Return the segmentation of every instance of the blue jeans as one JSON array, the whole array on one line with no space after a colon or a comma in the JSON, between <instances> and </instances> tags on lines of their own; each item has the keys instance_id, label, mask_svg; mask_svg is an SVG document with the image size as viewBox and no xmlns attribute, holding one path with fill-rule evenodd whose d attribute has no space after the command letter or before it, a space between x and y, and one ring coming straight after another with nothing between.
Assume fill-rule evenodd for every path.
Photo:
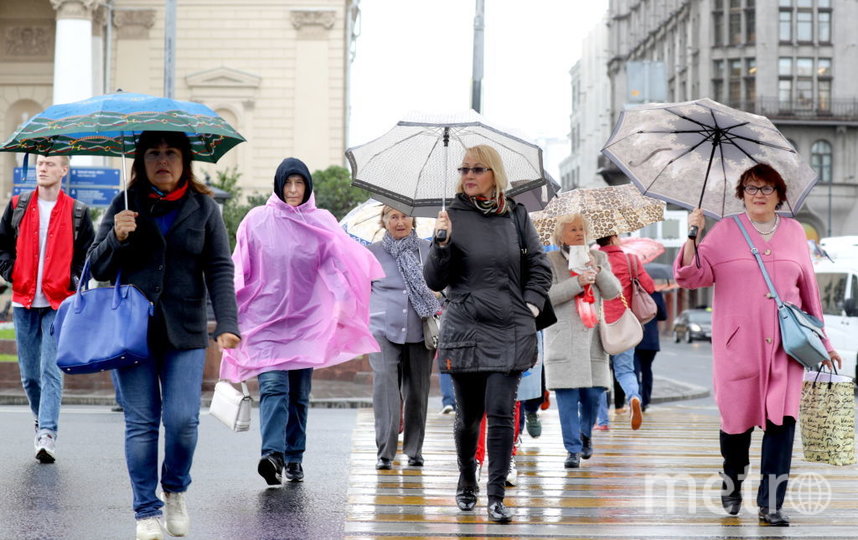
<instances>
[{"instance_id":1,"label":"blue jeans","mask_svg":"<svg viewBox=\"0 0 858 540\"><path fill-rule=\"evenodd\" d=\"M641 399L638 380L634 367L634 349L630 349L619 354L610 356L615 377L626 395L627 401L635 397Z\"/></svg>"},{"instance_id":2,"label":"blue jeans","mask_svg":"<svg viewBox=\"0 0 858 540\"><path fill-rule=\"evenodd\" d=\"M562 435L565 449L571 453L580 453L582 449L582 436L592 437L592 429L598 413L599 401L604 389L600 387L585 387L587 388L554 389L557 402L561 426Z\"/></svg>"},{"instance_id":3,"label":"blue jeans","mask_svg":"<svg viewBox=\"0 0 858 540\"><path fill-rule=\"evenodd\" d=\"M608 408L607 399L607 389L603 389L599 398L599 404L597 416L597 424L601 426L608 426L609 424Z\"/></svg>"},{"instance_id":4,"label":"blue jeans","mask_svg":"<svg viewBox=\"0 0 858 540\"><path fill-rule=\"evenodd\" d=\"M28 399L31 410L38 422L39 434L47 433L56 438L63 387L63 374L56 364L56 340L49 332L57 312L50 307L34 308L13 307L13 313L20 373L22 384Z\"/></svg>"},{"instance_id":5,"label":"blue jeans","mask_svg":"<svg viewBox=\"0 0 858 540\"><path fill-rule=\"evenodd\" d=\"M123 402L126 426L125 437L126 460L133 491L133 504L136 520L161 515L162 501L157 497L159 430L162 419L165 433L164 460L161 466L161 486L165 492L185 492L191 482L190 470L197 441L205 349L176 350L169 349L161 354L151 353L149 361L132 367L116 370Z\"/></svg>"},{"instance_id":6,"label":"blue jeans","mask_svg":"<svg viewBox=\"0 0 858 540\"><path fill-rule=\"evenodd\" d=\"M442 405L447 406L447 405L452 406L455 411L456 405L452 380L450 375L447 373L440 373L439 376L440 387L442 396Z\"/></svg>"},{"instance_id":7,"label":"blue jeans","mask_svg":"<svg viewBox=\"0 0 858 540\"><path fill-rule=\"evenodd\" d=\"M281 455L286 463L294 462L301 463L306 445L306 429L313 368L285 371L281 370L262 373L258 375L260 398L260 419L262 443L261 455L275 454Z\"/></svg>"}]
</instances>

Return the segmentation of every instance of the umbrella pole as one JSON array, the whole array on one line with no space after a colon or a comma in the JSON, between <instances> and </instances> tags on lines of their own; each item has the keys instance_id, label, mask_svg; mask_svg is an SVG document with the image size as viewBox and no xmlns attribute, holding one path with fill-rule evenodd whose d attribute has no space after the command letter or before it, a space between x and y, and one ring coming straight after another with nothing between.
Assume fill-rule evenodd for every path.
<instances>
[{"instance_id":1,"label":"umbrella pole","mask_svg":"<svg viewBox=\"0 0 858 540\"><path fill-rule=\"evenodd\" d=\"M124 131L121 136L122 140L122 153L121 157L122 171L122 178L124 202L125 210L129 209L128 208L127 181L126 166L125 143L124 135Z\"/></svg>"},{"instance_id":2,"label":"umbrella pole","mask_svg":"<svg viewBox=\"0 0 858 540\"><path fill-rule=\"evenodd\" d=\"M446 212L446 192L447 178L449 171L448 155L449 139L449 127L445 127L443 132L444 158L444 176L442 196L442 212ZM447 240L447 229L438 229L435 235L435 242L442 243Z\"/></svg>"},{"instance_id":3,"label":"umbrella pole","mask_svg":"<svg viewBox=\"0 0 858 540\"><path fill-rule=\"evenodd\" d=\"M712 142L712 149L707 167L703 185L698 203L697 208L701 208L711 169L712 162L714 158L715 151L720 146L720 132L716 132ZM693 226L689 228L688 234L688 238L693 240L697 238L698 234L698 227Z\"/></svg>"}]
</instances>

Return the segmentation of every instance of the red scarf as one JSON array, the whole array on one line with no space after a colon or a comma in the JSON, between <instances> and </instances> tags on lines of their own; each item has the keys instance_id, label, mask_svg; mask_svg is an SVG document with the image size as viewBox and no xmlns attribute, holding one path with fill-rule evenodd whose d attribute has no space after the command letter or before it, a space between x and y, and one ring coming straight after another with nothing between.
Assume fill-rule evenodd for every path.
<instances>
[{"instance_id":1,"label":"red scarf","mask_svg":"<svg viewBox=\"0 0 858 540\"><path fill-rule=\"evenodd\" d=\"M591 283L583 286L583 292L575 297L577 310L583 324L588 328L594 328L598 321L598 315L595 308L595 298ZM571 270L569 270L570 277L577 277L579 274Z\"/></svg>"},{"instance_id":2,"label":"red scarf","mask_svg":"<svg viewBox=\"0 0 858 540\"><path fill-rule=\"evenodd\" d=\"M165 194L156 188L155 186L151 186L152 188L148 194L148 198L166 201L175 201L181 199L185 194L190 183L184 181L181 185L171 192Z\"/></svg>"}]
</instances>

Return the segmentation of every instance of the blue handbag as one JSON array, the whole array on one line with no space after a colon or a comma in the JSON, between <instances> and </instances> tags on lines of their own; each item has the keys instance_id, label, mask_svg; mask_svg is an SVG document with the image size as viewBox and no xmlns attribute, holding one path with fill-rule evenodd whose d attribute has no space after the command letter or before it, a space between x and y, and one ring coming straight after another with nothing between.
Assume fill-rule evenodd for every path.
<instances>
[{"instance_id":1,"label":"blue handbag","mask_svg":"<svg viewBox=\"0 0 858 540\"><path fill-rule=\"evenodd\" d=\"M733 216L751 250L754 255L769 289L770 296L776 301L782 345L786 353L807 368L817 369L822 362L831 359L822 341L825 336L823 332L824 323L793 304L782 301L774 287L758 251L754 246L746 230L738 217Z\"/></svg>"},{"instance_id":2,"label":"blue handbag","mask_svg":"<svg viewBox=\"0 0 858 540\"><path fill-rule=\"evenodd\" d=\"M149 318L154 314L154 306L139 289L132 285L121 285L121 271L117 275L115 286L88 289L91 262L87 259L75 294L65 299L59 307L51 329L57 343L57 365L63 372L71 374L82 374L126 367L145 361L149 358L148 335Z\"/></svg>"}]
</instances>

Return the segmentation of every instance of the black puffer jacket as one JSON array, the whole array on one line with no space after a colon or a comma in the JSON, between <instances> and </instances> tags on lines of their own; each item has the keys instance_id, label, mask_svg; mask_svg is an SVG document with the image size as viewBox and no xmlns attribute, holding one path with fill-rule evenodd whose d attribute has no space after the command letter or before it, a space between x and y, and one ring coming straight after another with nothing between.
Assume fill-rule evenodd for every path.
<instances>
[{"instance_id":1,"label":"black puffer jacket","mask_svg":"<svg viewBox=\"0 0 858 540\"><path fill-rule=\"evenodd\" d=\"M447 288L449 303L442 319L438 353L440 372L454 373L475 372L513 372L526 370L535 363L537 351L535 320L526 304L530 302L542 310L551 281L551 270L523 204L515 204L511 212L501 215L484 215L460 195L447 207L453 230L450 243L443 248L433 244L423 271L427 284L433 291ZM521 254L517 229L512 212L516 212L524 225L527 251L528 282L521 287Z\"/></svg>"}]
</instances>

